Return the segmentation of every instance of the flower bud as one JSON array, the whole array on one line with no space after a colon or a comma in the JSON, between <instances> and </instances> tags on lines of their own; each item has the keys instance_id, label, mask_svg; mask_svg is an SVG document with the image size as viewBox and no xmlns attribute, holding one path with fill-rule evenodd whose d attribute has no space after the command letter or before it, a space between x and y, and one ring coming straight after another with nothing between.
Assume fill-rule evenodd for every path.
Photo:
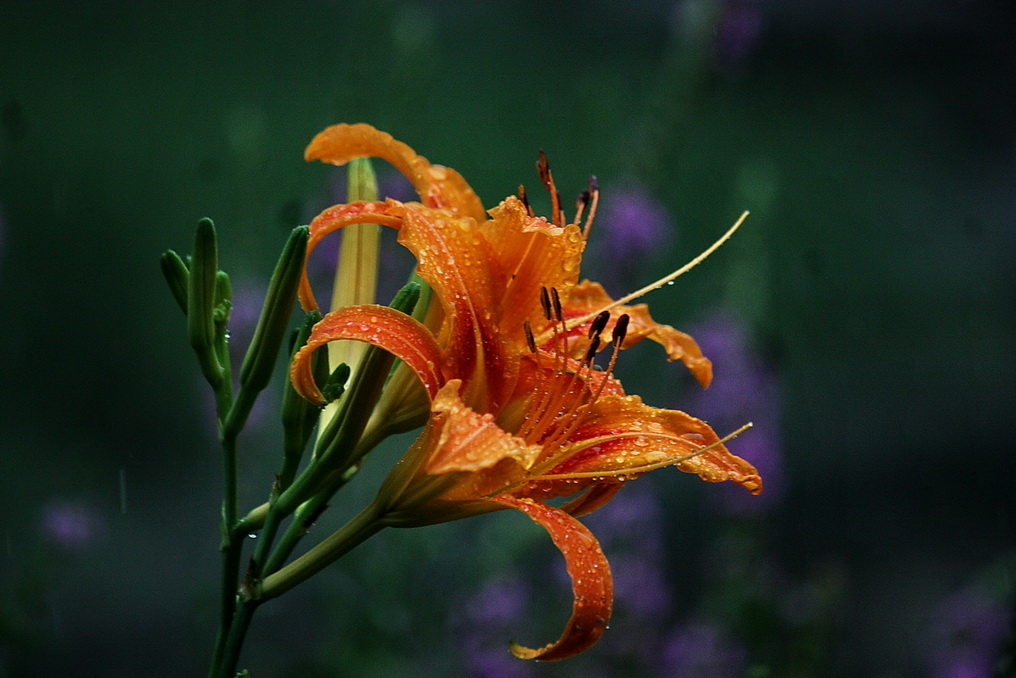
<instances>
[{"instance_id":1,"label":"flower bud","mask_svg":"<svg viewBox=\"0 0 1016 678\"><path fill-rule=\"evenodd\" d=\"M199 221L190 262L187 302L188 336L192 347L197 355L202 371L209 383L217 387L222 381L222 368L214 353L215 338L216 334L213 313L216 303L216 293L218 273L216 235L213 222L206 218Z\"/></svg>"},{"instance_id":2,"label":"flower bud","mask_svg":"<svg viewBox=\"0 0 1016 678\"><path fill-rule=\"evenodd\" d=\"M161 269L172 294L185 315L187 314L189 271L186 264L174 250L168 250L161 255L160 260Z\"/></svg>"},{"instance_id":3,"label":"flower bud","mask_svg":"<svg viewBox=\"0 0 1016 678\"><path fill-rule=\"evenodd\" d=\"M276 362L279 350L288 327L304 262L308 237L308 227L302 226L293 230L274 271L255 333L240 370L240 381L243 386L259 392L268 384Z\"/></svg>"}]
</instances>

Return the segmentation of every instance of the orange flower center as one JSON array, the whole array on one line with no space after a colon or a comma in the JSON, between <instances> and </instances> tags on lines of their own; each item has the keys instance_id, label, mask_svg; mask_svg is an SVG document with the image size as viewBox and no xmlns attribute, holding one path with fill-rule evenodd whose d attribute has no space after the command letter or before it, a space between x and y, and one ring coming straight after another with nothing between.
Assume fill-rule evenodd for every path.
<instances>
[{"instance_id":1,"label":"orange flower center","mask_svg":"<svg viewBox=\"0 0 1016 678\"><path fill-rule=\"evenodd\" d=\"M551 336L543 350L538 346L528 321L524 326L528 346L536 364L536 381L533 394L529 399L516 434L528 444L540 445L545 450L540 463L529 472L538 474L556 466L567 453L566 443L587 417L593 405L603 392L613 370L627 331L629 316L625 314L619 317L613 329L611 338L613 348L608 366L602 372L594 367L595 356L602 344L602 335L610 319L609 311L600 312L591 322L587 336L589 345L581 359L575 359L558 292L553 288L541 288L541 303ZM546 366L547 353L551 354L551 364Z\"/></svg>"}]
</instances>

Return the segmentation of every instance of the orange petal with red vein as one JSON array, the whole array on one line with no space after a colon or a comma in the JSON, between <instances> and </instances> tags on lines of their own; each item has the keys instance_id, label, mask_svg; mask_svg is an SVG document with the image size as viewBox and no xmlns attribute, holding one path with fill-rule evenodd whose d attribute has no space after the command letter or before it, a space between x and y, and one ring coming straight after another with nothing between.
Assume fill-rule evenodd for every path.
<instances>
[{"instance_id":1,"label":"orange petal with red vein","mask_svg":"<svg viewBox=\"0 0 1016 678\"><path fill-rule=\"evenodd\" d=\"M605 337L609 337L614 323L621 314L629 314L630 321L624 344L626 348L645 338L649 338L663 346L670 360L680 360L692 373L703 387L707 387L712 379L712 363L705 357L692 337L668 325L659 324L651 318L647 304L639 304L631 306L618 306L610 309L612 319L605 331ZM600 284L586 280L573 287L564 305L566 317L582 317L598 311L611 304L613 300Z\"/></svg>"},{"instance_id":2,"label":"orange petal with red vein","mask_svg":"<svg viewBox=\"0 0 1016 678\"><path fill-rule=\"evenodd\" d=\"M474 411L463 402L459 394L461 382L453 379L439 391L432 404L432 413L444 417L439 437L424 468L428 474L437 475L455 472L476 472L491 468L504 459L513 459L519 464L519 471L529 468L541 452L540 446L528 444L523 440L506 432L498 426L491 414L480 414ZM503 487L510 481L506 480L500 483Z\"/></svg>"},{"instance_id":3,"label":"orange petal with red vein","mask_svg":"<svg viewBox=\"0 0 1016 678\"><path fill-rule=\"evenodd\" d=\"M356 340L374 345L386 350L407 364L420 378L430 397L434 397L443 383L441 368L441 350L433 336L425 326L410 316L388 307L375 305L362 305L343 308L328 314L314 326L306 344L295 355L290 368L291 379L295 389L301 396L318 405L324 405L324 399L313 377L311 359L312 352L327 343L337 340Z\"/></svg>"},{"instance_id":4,"label":"orange petal with red vein","mask_svg":"<svg viewBox=\"0 0 1016 678\"><path fill-rule=\"evenodd\" d=\"M523 203L512 195L490 211L491 219L482 225L480 229L489 245L492 259L489 265L492 275L496 276L499 301L500 326L503 332L511 333L520 344L524 343L523 324L527 320L535 327L540 328L545 321L539 301L541 287L555 288L563 300L577 282L581 257L585 244L579 228L574 225L558 227L541 217L531 217Z\"/></svg>"},{"instance_id":5,"label":"orange petal with red vein","mask_svg":"<svg viewBox=\"0 0 1016 678\"><path fill-rule=\"evenodd\" d=\"M499 281L491 271L492 249L480 233L478 225L474 220L457 216L446 210L435 210L416 203L407 203L398 241L413 253L417 260L417 273L430 284L441 303L449 323L446 351L453 358L456 371L447 378L463 378L465 393L486 401L488 410L493 410L503 405L515 381L517 365L493 314L498 307Z\"/></svg>"},{"instance_id":6,"label":"orange petal with red vein","mask_svg":"<svg viewBox=\"0 0 1016 678\"><path fill-rule=\"evenodd\" d=\"M389 162L408 178L424 202L432 207L444 208L480 220L486 218L482 203L462 176L454 170L438 165L432 165L405 143L395 140L391 135L366 124L347 124L343 123L326 128L313 139L305 151L305 159L309 161L315 159L338 165L344 164L356 158L367 157L379 157Z\"/></svg>"},{"instance_id":7,"label":"orange petal with red vein","mask_svg":"<svg viewBox=\"0 0 1016 678\"><path fill-rule=\"evenodd\" d=\"M375 202L361 201L333 206L320 213L310 224L307 251L307 260L318 243L327 235L346 226L359 223L374 223L398 229L401 225L403 211L401 203L390 200L385 202ZM317 309L318 305L310 286L305 265L298 293L301 305L306 310Z\"/></svg>"},{"instance_id":8,"label":"orange petal with red vein","mask_svg":"<svg viewBox=\"0 0 1016 678\"><path fill-rule=\"evenodd\" d=\"M755 494L762 492L762 480L753 465L728 451L708 424L681 411L655 408L645 405L637 395L621 396L610 395L602 397L593 404L585 423L570 436L568 443L578 451L546 474L549 478L544 480L537 476L533 496L548 497L549 486L567 479L574 474L582 474L578 478L634 477L643 472L675 463L681 471L692 473L709 482L734 481ZM575 487L561 482L563 493L575 492ZM695 453L708 446L713 446L699 454Z\"/></svg>"},{"instance_id":9,"label":"orange petal with red vein","mask_svg":"<svg viewBox=\"0 0 1016 678\"><path fill-rule=\"evenodd\" d=\"M562 510L577 518L587 515L606 505L617 493L623 485L621 482L599 483L591 487L581 495L561 506Z\"/></svg>"},{"instance_id":10,"label":"orange petal with red vein","mask_svg":"<svg viewBox=\"0 0 1016 678\"><path fill-rule=\"evenodd\" d=\"M503 494L492 500L521 511L545 528L565 558L567 570L572 582L574 598L572 614L561 636L557 641L537 650L512 643L511 650L518 658L550 661L563 659L579 654L595 644L607 627L612 612L613 594L613 582L609 564L596 537L578 520L561 510L533 500Z\"/></svg>"}]
</instances>

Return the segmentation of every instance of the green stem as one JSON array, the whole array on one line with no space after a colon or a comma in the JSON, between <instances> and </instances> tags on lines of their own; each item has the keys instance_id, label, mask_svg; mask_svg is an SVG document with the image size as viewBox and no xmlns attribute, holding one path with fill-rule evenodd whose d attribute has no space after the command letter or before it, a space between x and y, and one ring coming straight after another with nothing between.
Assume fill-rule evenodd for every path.
<instances>
[{"instance_id":1,"label":"green stem","mask_svg":"<svg viewBox=\"0 0 1016 678\"><path fill-rule=\"evenodd\" d=\"M262 573L270 574L280 569L300 541L308 532L311 525L323 509L332 494L319 493L298 507L293 518L275 549L268 557L262 568Z\"/></svg>"},{"instance_id":2,"label":"green stem","mask_svg":"<svg viewBox=\"0 0 1016 678\"><path fill-rule=\"evenodd\" d=\"M245 601L237 599L236 610L233 616L234 620L231 626L221 655L209 674L209 678L235 678L240 652L252 619L253 615L260 601L250 600Z\"/></svg>"},{"instance_id":3,"label":"green stem","mask_svg":"<svg viewBox=\"0 0 1016 678\"><path fill-rule=\"evenodd\" d=\"M246 533L238 523L238 505L239 501L237 436L244 425L258 393L241 387L234 401L230 386L227 380L216 391L220 422L220 439L223 455L223 497L220 524L221 541L220 546L222 570L220 584L220 623L212 663L212 670L221 665L233 629L243 543Z\"/></svg>"},{"instance_id":4,"label":"green stem","mask_svg":"<svg viewBox=\"0 0 1016 678\"><path fill-rule=\"evenodd\" d=\"M314 575L381 530L385 525L381 519L383 515L376 504L372 503L343 527L299 558L278 571L269 575L262 581L260 589L255 595L262 602L278 596Z\"/></svg>"}]
</instances>

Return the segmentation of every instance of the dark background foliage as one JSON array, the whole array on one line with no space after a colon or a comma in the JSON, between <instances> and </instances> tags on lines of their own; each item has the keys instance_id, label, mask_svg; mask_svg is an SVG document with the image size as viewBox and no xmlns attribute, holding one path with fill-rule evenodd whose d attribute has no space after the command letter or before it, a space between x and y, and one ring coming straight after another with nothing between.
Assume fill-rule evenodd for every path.
<instances>
[{"instance_id":1,"label":"dark background foliage","mask_svg":"<svg viewBox=\"0 0 1016 678\"><path fill-rule=\"evenodd\" d=\"M642 608L619 594L618 618L597 649L574 661L544 667L502 662L508 637L536 643L554 636L566 612L567 588L545 537L523 519L499 514L434 528L385 534L256 618L245 661L260 675L746 675L855 676L982 675L1002 651L1012 600L1013 357L1016 152L1014 14L1007 1L810 3L793 0L686 0L682 2L369 2L241 3L6 0L0 4L0 469L0 675L199 675L209 653L214 619L219 471L208 401L187 348L181 318L159 276L157 257L167 247L187 252L197 218L211 216L219 228L224 266L238 290L236 342L243 336L241 295L255 300L289 229L336 199L337 169L302 162L302 148L317 131L338 121L368 121L467 177L488 206L525 183L535 191L534 153L546 149L563 193L578 191L592 172L604 186L603 209L583 272L621 293L690 260L747 208L753 211L745 230L703 266L648 298L659 320L734 341L752 378L728 392L750 396L736 413L701 400L677 365L661 368L651 346L634 350L621 369L626 385L656 405L693 409L697 403L739 423L760 418L775 481L765 507L745 512L723 503L728 494L676 472L656 472L599 527L618 576L637 554L663 581ZM265 496L277 437L268 402L246 441L245 503ZM388 445L337 513L349 512L400 449ZM633 224L621 230L608 219L612 196L635 195ZM489 614L478 597L499 590Z\"/></svg>"}]
</instances>

